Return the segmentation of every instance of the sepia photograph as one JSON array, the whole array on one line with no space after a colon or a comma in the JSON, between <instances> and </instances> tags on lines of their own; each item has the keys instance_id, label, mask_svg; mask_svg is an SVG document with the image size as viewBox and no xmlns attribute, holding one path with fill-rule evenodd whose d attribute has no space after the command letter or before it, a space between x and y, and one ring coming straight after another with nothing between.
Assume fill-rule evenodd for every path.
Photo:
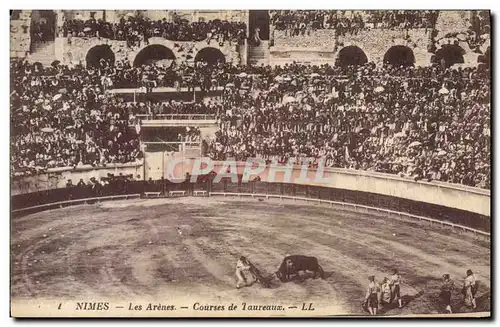
<instances>
[{"instance_id":1,"label":"sepia photograph","mask_svg":"<svg viewBox=\"0 0 500 327\"><path fill-rule=\"evenodd\" d=\"M10 172L10 314L12 318L196 318L492 318L491 119L491 11L485 10L345 10L331 9L193 10L149 10L111 9L79 10L37 9L10 10L9 84L10 126L9 158Z\"/></svg>"}]
</instances>

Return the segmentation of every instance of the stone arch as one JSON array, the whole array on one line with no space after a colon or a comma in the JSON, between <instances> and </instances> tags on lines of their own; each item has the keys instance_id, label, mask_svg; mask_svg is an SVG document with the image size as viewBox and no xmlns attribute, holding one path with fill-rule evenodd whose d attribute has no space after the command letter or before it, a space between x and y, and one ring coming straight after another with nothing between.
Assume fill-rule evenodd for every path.
<instances>
[{"instance_id":1,"label":"stone arch","mask_svg":"<svg viewBox=\"0 0 500 327\"><path fill-rule=\"evenodd\" d=\"M465 62L464 58L465 50L461 46L454 44L446 44L441 46L441 47L437 52L436 50L435 58L438 63L444 63L444 67L449 67L455 64L460 64Z\"/></svg>"},{"instance_id":2,"label":"stone arch","mask_svg":"<svg viewBox=\"0 0 500 327\"><path fill-rule=\"evenodd\" d=\"M339 66L363 65L367 63L368 59L364 51L360 48L356 46L347 46L341 49L338 54L336 61L336 65Z\"/></svg>"},{"instance_id":3,"label":"stone arch","mask_svg":"<svg viewBox=\"0 0 500 327\"><path fill-rule=\"evenodd\" d=\"M133 66L136 67L141 66L147 64L159 62L164 61L165 65L171 64L176 58L172 50L164 45L158 44L153 44L145 47L138 52L133 62Z\"/></svg>"},{"instance_id":4,"label":"stone arch","mask_svg":"<svg viewBox=\"0 0 500 327\"><path fill-rule=\"evenodd\" d=\"M415 63L415 56L412 50L407 46L401 45L397 45L389 48L385 54L383 60L384 65L388 64L396 66L413 66Z\"/></svg>"},{"instance_id":5,"label":"stone arch","mask_svg":"<svg viewBox=\"0 0 500 327\"><path fill-rule=\"evenodd\" d=\"M87 53L85 59L87 67L100 67L102 60L107 61L109 65L113 66L115 62L115 55L113 51L109 45L105 44L100 44L102 45L97 45L90 48Z\"/></svg>"},{"instance_id":6,"label":"stone arch","mask_svg":"<svg viewBox=\"0 0 500 327\"><path fill-rule=\"evenodd\" d=\"M205 62L209 64L209 65L213 65L219 62L225 63L226 62L226 58L222 51L216 48L212 47L207 47L200 49L196 54L195 59L194 57L195 62Z\"/></svg>"}]
</instances>

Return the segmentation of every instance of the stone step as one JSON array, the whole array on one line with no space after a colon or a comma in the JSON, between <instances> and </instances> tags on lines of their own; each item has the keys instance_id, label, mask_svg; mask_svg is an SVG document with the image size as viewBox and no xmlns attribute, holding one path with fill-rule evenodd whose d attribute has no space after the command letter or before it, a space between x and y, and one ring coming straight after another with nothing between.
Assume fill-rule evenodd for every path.
<instances>
[{"instance_id":1,"label":"stone step","mask_svg":"<svg viewBox=\"0 0 500 327\"><path fill-rule=\"evenodd\" d=\"M249 57L252 61L252 59L258 60L263 59L269 59L270 56L253 56Z\"/></svg>"},{"instance_id":2,"label":"stone step","mask_svg":"<svg viewBox=\"0 0 500 327\"><path fill-rule=\"evenodd\" d=\"M253 59L253 58L248 60L249 64L259 66L262 64L267 65L269 64L269 58L263 59Z\"/></svg>"},{"instance_id":3,"label":"stone step","mask_svg":"<svg viewBox=\"0 0 500 327\"><path fill-rule=\"evenodd\" d=\"M46 42L37 42L32 43L32 49L36 51L54 51L55 49L55 42L53 41L48 41Z\"/></svg>"},{"instance_id":4,"label":"stone step","mask_svg":"<svg viewBox=\"0 0 500 327\"><path fill-rule=\"evenodd\" d=\"M40 58L50 58L55 56L55 53L31 53L30 56Z\"/></svg>"}]
</instances>

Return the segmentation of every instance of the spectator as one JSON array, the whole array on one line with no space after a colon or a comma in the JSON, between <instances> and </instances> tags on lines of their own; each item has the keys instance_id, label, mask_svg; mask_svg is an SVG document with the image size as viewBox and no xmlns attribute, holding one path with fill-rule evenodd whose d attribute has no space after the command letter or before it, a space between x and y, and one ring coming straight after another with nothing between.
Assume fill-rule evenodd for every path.
<instances>
[{"instance_id":1,"label":"spectator","mask_svg":"<svg viewBox=\"0 0 500 327\"><path fill-rule=\"evenodd\" d=\"M242 160L254 156L283 162L290 158L311 157L313 166L324 157L328 166L382 172L425 181L439 180L490 189L491 178L490 169L490 91L488 67L464 68L377 66L371 63L361 66L333 67L328 65L314 66L291 64L283 66L234 66L226 64L188 66L184 64L166 67L154 64L136 68L125 62L118 61L114 67L106 62L97 67L69 67L62 65L45 68L15 60L11 64L12 78L11 111L13 129L12 138L12 165L15 172L39 172L52 167L75 167L81 165L105 166L110 163L127 163L141 158L138 136L141 130L127 128L138 123L138 114L214 114L219 123L219 130L208 147L208 154L218 161L230 156ZM155 86L199 87L205 91L219 86L223 91L222 101L201 103L164 102L129 103L104 92L109 87L140 87L144 80L153 81ZM179 140L200 141L199 130L175 132Z\"/></svg>"},{"instance_id":2,"label":"spectator","mask_svg":"<svg viewBox=\"0 0 500 327\"><path fill-rule=\"evenodd\" d=\"M427 28L433 28L436 22L438 13L437 11L407 10L392 10L352 11L314 10L270 10L270 21L276 30L284 30L288 36L295 36L309 34L311 30L326 29L335 29L339 35L352 34L356 34L361 30L367 28L404 29Z\"/></svg>"}]
</instances>

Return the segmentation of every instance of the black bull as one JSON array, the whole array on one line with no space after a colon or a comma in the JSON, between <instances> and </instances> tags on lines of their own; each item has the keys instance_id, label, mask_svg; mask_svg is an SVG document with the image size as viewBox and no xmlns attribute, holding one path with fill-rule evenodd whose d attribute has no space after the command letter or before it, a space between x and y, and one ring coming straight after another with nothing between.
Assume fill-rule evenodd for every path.
<instances>
[{"instance_id":1,"label":"black bull","mask_svg":"<svg viewBox=\"0 0 500 327\"><path fill-rule=\"evenodd\" d=\"M277 272L276 271L276 276L283 282L290 280L290 275L297 274L301 271L310 271L314 272L314 279L318 275L322 278L324 278L324 272L321 266L320 266L316 257L305 256L301 255L292 255L284 258L284 259Z\"/></svg>"}]
</instances>

